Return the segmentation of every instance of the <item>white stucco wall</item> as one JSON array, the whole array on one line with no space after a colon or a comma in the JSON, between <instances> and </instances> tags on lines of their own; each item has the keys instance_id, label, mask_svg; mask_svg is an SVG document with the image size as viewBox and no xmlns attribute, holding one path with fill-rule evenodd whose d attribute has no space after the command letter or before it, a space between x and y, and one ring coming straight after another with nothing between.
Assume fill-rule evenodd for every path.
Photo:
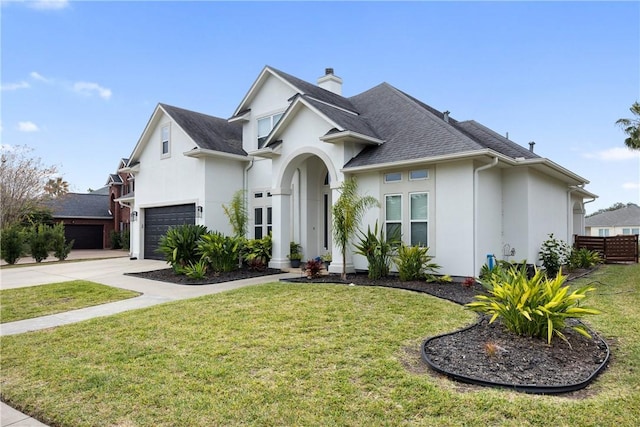
<instances>
[{"instance_id":1,"label":"white stucco wall","mask_svg":"<svg viewBox=\"0 0 640 427\"><path fill-rule=\"evenodd\" d=\"M530 232L528 224L530 219L529 204L529 192L528 175L526 170L511 168L502 170L503 226L503 235L502 242L503 246L508 244L511 249L515 249L515 255L512 257L504 257L501 251L495 255L500 259L507 259L510 261L521 261L527 259L530 264L536 261L529 258L529 247L528 243Z\"/></svg>"},{"instance_id":2,"label":"white stucco wall","mask_svg":"<svg viewBox=\"0 0 640 427\"><path fill-rule=\"evenodd\" d=\"M204 203L204 224L211 230L218 231L227 235L232 235L233 231L228 218L224 212L222 205L229 205L233 197L235 192L243 188L243 178L245 162L241 162L228 159L212 158L209 158L200 160L205 166L203 178L196 178L203 181L202 184L204 187L204 197L201 203Z\"/></svg>"},{"instance_id":3,"label":"white stucco wall","mask_svg":"<svg viewBox=\"0 0 640 427\"><path fill-rule=\"evenodd\" d=\"M434 220L435 232L435 261L442 266L442 273L458 276L474 276L473 265L473 235L474 231L473 226L474 209L473 204L473 166L471 161L463 161L437 165L435 180L435 216Z\"/></svg>"},{"instance_id":4,"label":"white stucco wall","mask_svg":"<svg viewBox=\"0 0 640 427\"><path fill-rule=\"evenodd\" d=\"M475 277L479 274L480 269L487 261L487 254L492 254L498 259L503 258L503 249L505 244L503 241L503 211L502 170L498 165L491 168L477 172L477 225L476 234L477 238L475 260L476 258L475 271ZM475 169L482 165L474 165Z\"/></svg>"}]
</instances>

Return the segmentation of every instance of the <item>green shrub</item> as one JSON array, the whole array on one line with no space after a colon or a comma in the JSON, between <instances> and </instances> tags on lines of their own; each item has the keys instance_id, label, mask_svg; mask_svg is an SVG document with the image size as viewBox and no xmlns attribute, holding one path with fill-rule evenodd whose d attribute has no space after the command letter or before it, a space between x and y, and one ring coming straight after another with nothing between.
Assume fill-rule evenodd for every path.
<instances>
[{"instance_id":1,"label":"green shrub","mask_svg":"<svg viewBox=\"0 0 640 427\"><path fill-rule=\"evenodd\" d=\"M197 252L207 264L215 272L228 272L238 269L238 261L242 247L241 243L243 239L236 237L225 236L221 233L217 232L213 232L202 235L197 245Z\"/></svg>"},{"instance_id":2,"label":"green shrub","mask_svg":"<svg viewBox=\"0 0 640 427\"><path fill-rule=\"evenodd\" d=\"M384 232L382 228L378 231L378 222L376 221L373 232L369 225L366 233L359 231L360 235L359 242L353 246L356 248L356 253L365 256L368 262L368 277L371 279L377 279L388 276L395 249L400 242L399 236L394 235L385 240Z\"/></svg>"},{"instance_id":3,"label":"green shrub","mask_svg":"<svg viewBox=\"0 0 640 427\"><path fill-rule=\"evenodd\" d=\"M571 269L580 268L590 268L594 266L603 262L602 259L597 251L593 251L586 248L575 249L575 247L571 252L569 265Z\"/></svg>"},{"instance_id":4,"label":"green shrub","mask_svg":"<svg viewBox=\"0 0 640 427\"><path fill-rule=\"evenodd\" d=\"M426 279L428 275L433 281L433 277L431 273L435 273L440 269L440 265L430 262L434 258L428 254L429 247L411 246L407 246L403 244L398 249L398 253L394 260L398 268L399 277L401 281L421 280Z\"/></svg>"},{"instance_id":5,"label":"green shrub","mask_svg":"<svg viewBox=\"0 0 640 427\"><path fill-rule=\"evenodd\" d=\"M594 287L586 286L570 293L569 286L563 286L566 277L559 274L553 279L549 279L542 271L537 271L531 279L527 279L526 272L521 269L509 270L506 281L497 277L492 281L489 295L476 295L475 301L465 306L471 310L492 316L490 322L500 318L507 329L519 335L541 338L546 338L550 345L554 334L566 341L566 337L562 332L567 318L579 318L589 314L600 314L598 310L592 308L579 306L581 300L585 298L587 292L594 291ZM582 326L572 326L576 331L588 337L587 331Z\"/></svg>"},{"instance_id":6,"label":"green shrub","mask_svg":"<svg viewBox=\"0 0 640 427\"><path fill-rule=\"evenodd\" d=\"M50 249L51 229L43 224L31 226L29 231L28 238L30 248L30 252L33 259L38 263L47 258Z\"/></svg>"},{"instance_id":7,"label":"green shrub","mask_svg":"<svg viewBox=\"0 0 640 427\"><path fill-rule=\"evenodd\" d=\"M127 250L131 249L130 248L130 231L128 230L123 230L121 234L121 241L122 249Z\"/></svg>"},{"instance_id":8,"label":"green shrub","mask_svg":"<svg viewBox=\"0 0 640 427\"><path fill-rule=\"evenodd\" d=\"M564 265L568 265L571 251L571 247L564 241L554 238L552 232L546 241L543 242L539 255L545 269L548 277L555 277Z\"/></svg>"},{"instance_id":9,"label":"green shrub","mask_svg":"<svg viewBox=\"0 0 640 427\"><path fill-rule=\"evenodd\" d=\"M271 234L269 234L260 239L253 239L246 241L243 251L243 257L246 263L255 269L266 268L271 257L272 251L272 238Z\"/></svg>"},{"instance_id":10,"label":"green shrub","mask_svg":"<svg viewBox=\"0 0 640 427\"><path fill-rule=\"evenodd\" d=\"M120 233L114 230L111 230L110 235L111 250L112 249L121 249L122 247L122 237Z\"/></svg>"},{"instance_id":11,"label":"green shrub","mask_svg":"<svg viewBox=\"0 0 640 427\"><path fill-rule=\"evenodd\" d=\"M74 239L69 242L66 241L64 224L60 222L60 223L55 224L51 230L51 248L54 252L54 256L61 261L65 260L68 256L74 244Z\"/></svg>"},{"instance_id":12,"label":"green shrub","mask_svg":"<svg viewBox=\"0 0 640 427\"><path fill-rule=\"evenodd\" d=\"M2 230L0 236L0 242L1 258L9 264L15 264L24 254L23 246L24 248L25 239L20 227L16 225L13 225Z\"/></svg>"},{"instance_id":13,"label":"green shrub","mask_svg":"<svg viewBox=\"0 0 640 427\"><path fill-rule=\"evenodd\" d=\"M492 282L501 282L509 280L511 272L522 272L527 275L527 265L525 260L520 263L515 263L504 260L498 260L491 271L488 265L484 264L481 269L478 282L487 290L492 290Z\"/></svg>"},{"instance_id":14,"label":"green shrub","mask_svg":"<svg viewBox=\"0 0 640 427\"><path fill-rule=\"evenodd\" d=\"M202 225L185 224L175 227L171 227L165 235L161 236L157 252L162 254L176 273L182 274L184 267L190 263L194 263L200 260L197 251L197 243L201 236L207 233L207 228Z\"/></svg>"},{"instance_id":15,"label":"green shrub","mask_svg":"<svg viewBox=\"0 0 640 427\"><path fill-rule=\"evenodd\" d=\"M202 259L195 263L191 262L183 268L184 274L190 278L195 279L201 279L205 277L207 272L207 264L206 260Z\"/></svg>"}]
</instances>

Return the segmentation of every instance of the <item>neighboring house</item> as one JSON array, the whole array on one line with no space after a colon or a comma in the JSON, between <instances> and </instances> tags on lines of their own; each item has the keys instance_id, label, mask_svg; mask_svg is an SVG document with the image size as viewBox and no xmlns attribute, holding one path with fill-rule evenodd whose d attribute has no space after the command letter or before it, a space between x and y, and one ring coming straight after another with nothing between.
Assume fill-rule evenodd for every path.
<instances>
[{"instance_id":1,"label":"neighboring house","mask_svg":"<svg viewBox=\"0 0 640 427\"><path fill-rule=\"evenodd\" d=\"M634 235L640 234L640 207L634 204L629 204L626 206L616 210L604 212L585 218L586 234L592 236L599 236Z\"/></svg>"},{"instance_id":2,"label":"neighboring house","mask_svg":"<svg viewBox=\"0 0 640 427\"><path fill-rule=\"evenodd\" d=\"M131 257L156 258L157 239L171 225L194 222L228 234L232 231L222 208L238 189L246 190L250 223L248 238L273 233L273 256L269 266L276 268L288 267L289 241L301 243L305 259L312 258L329 251L333 253L332 272L342 271L342 256L332 242L331 206L338 198L340 185L349 177L357 178L360 192L378 198L380 206L367 212L361 228L378 223L386 230L400 229L405 243L426 245L443 273L459 276L476 276L489 253L507 259L538 263L538 250L550 233L569 242L573 234L584 233L584 200L597 197L583 188L589 181L474 121L458 121L384 82L352 98L341 96L342 80L329 68L315 85L273 68L265 66L228 121L162 104L158 104L125 166L118 171L135 178L135 195L115 199L132 207ZM347 271L367 268L366 258L347 252Z\"/></svg>"},{"instance_id":3,"label":"neighboring house","mask_svg":"<svg viewBox=\"0 0 640 427\"><path fill-rule=\"evenodd\" d=\"M74 240L73 249L104 249L110 247L110 234L113 229L113 217L109 209L109 196L105 188L89 193L68 193L47 202L47 206L51 208L54 221L63 223L65 227L65 236L68 241Z\"/></svg>"},{"instance_id":4,"label":"neighboring house","mask_svg":"<svg viewBox=\"0 0 640 427\"><path fill-rule=\"evenodd\" d=\"M120 232L129 231L130 217L130 209L128 205L117 201L118 200L132 200L134 196L134 184L133 177L128 173L118 171L127 166L129 159L124 158L120 160L117 170L117 173L109 175L106 185L109 197L109 210L113 216L113 230Z\"/></svg>"}]
</instances>

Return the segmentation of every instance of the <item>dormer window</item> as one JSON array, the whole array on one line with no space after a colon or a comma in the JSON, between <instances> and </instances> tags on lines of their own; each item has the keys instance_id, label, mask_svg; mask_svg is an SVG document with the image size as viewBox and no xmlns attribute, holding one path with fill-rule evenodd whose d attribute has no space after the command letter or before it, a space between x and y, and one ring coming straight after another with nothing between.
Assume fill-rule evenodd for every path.
<instances>
[{"instance_id":1,"label":"dormer window","mask_svg":"<svg viewBox=\"0 0 640 427\"><path fill-rule=\"evenodd\" d=\"M279 113L272 115L268 116L258 119L258 148L262 148L267 137L271 131L282 117L284 113Z\"/></svg>"}]
</instances>

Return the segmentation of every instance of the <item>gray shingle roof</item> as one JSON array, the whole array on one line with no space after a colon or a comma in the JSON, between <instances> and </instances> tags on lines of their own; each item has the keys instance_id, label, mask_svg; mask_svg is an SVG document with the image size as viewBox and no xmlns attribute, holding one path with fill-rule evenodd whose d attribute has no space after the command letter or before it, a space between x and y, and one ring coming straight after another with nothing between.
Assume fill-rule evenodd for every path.
<instances>
[{"instance_id":1,"label":"gray shingle roof","mask_svg":"<svg viewBox=\"0 0 640 427\"><path fill-rule=\"evenodd\" d=\"M444 121L441 114L437 115L435 110L418 102L385 82L371 89L349 99L356 107L362 119L366 120L385 143L379 146L369 146L347 163L346 167L364 166L420 158L440 156L483 149L484 147L475 140L451 124Z\"/></svg>"},{"instance_id":2,"label":"gray shingle roof","mask_svg":"<svg viewBox=\"0 0 640 427\"><path fill-rule=\"evenodd\" d=\"M317 99L351 111L357 111L350 101L351 100L327 90L286 73L272 67L267 67L291 84L302 91L302 94L305 94Z\"/></svg>"},{"instance_id":3,"label":"gray shingle roof","mask_svg":"<svg viewBox=\"0 0 640 427\"><path fill-rule=\"evenodd\" d=\"M366 119L359 115L356 115L315 100L316 99L303 96L308 102L333 121L344 129L359 133L368 136L379 139L379 136Z\"/></svg>"},{"instance_id":4,"label":"gray shingle roof","mask_svg":"<svg viewBox=\"0 0 640 427\"><path fill-rule=\"evenodd\" d=\"M97 194L93 193L68 193L63 196L50 200L45 203L48 207L52 209L54 218L100 218L109 219L114 217L109 212L109 196L104 194Z\"/></svg>"},{"instance_id":5,"label":"gray shingle roof","mask_svg":"<svg viewBox=\"0 0 640 427\"><path fill-rule=\"evenodd\" d=\"M193 140L200 148L238 155L244 155L248 154L242 148L242 125L235 123L229 123L228 120L203 114L164 104L159 104Z\"/></svg>"},{"instance_id":6,"label":"gray shingle roof","mask_svg":"<svg viewBox=\"0 0 640 427\"><path fill-rule=\"evenodd\" d=\"M640 207L634 204L630 204L625 207L612 211L604 212L585 218L585 225L588 227L600 226L604 227L625 226L631 226L640 227Z\"/></svg>"}]
</instances>

